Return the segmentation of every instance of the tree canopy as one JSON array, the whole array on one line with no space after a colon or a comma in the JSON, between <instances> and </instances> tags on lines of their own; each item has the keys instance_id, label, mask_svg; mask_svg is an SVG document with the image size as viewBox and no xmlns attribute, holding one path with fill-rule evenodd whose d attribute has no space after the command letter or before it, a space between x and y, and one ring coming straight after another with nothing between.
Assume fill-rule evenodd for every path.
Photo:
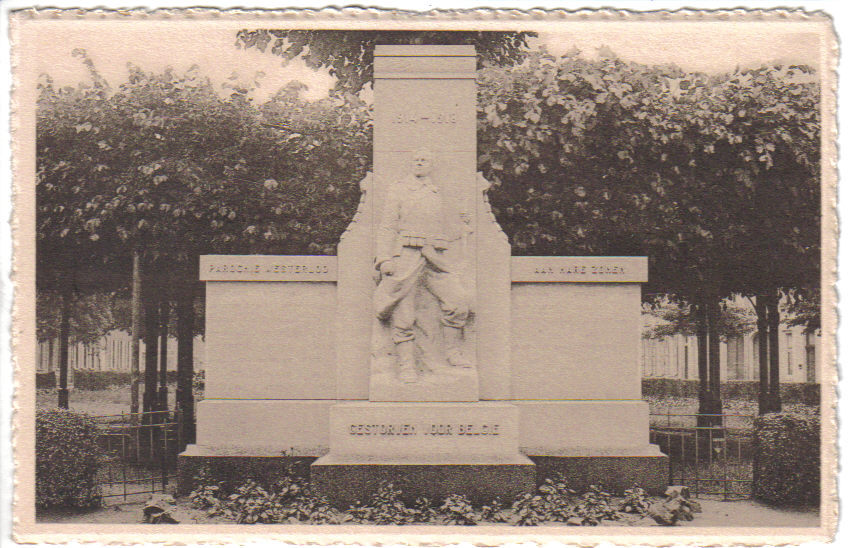
<instances>
[{"instance_id":1,"label":"tree canopy","mask_svg":"<svg viewBox=\"0 0 849 548\"><path fill-rule=\"evenodd\" d=\"M778 288L802 298L819 284L819 85L816 73L804 66L766 66L719 75L687 73L674 66L652 67L608 57L591 61L575 53L556 58L543 51L525 52L522 34L450 33L443 41L486 40L493 62L479 70L479 169L494 183L489 200L517 255L648 255L651 263L648 295L672 293L687 301L707 289L718 297ZM253 103L248 89L231 79L224 95L197 71L150 73L131 66L129 80L113 90L99 75L82 50L77 54L89 68L92 82L60 90L45 76L40 85L37 131L37 236L39 289L48 289L70 280L81 292L127 288L131 251L137 249L167 272L174 263L194 263L201 253L330 254L357 206L359 181L371 165L371 111L351 92L308 103L293 82L262 105ZM368 78L366 61L354 61L375 42L392 43L390 33L334 33L281 31L243 31L238 35L245 47L268 48L280 55L314 54L313 65L345 59L363 73L340 78ZM421 33L414 39L438 44L438 38ZM398 33L395 40L410 43L410 33ZM311 40L325 43L329 49L314 48Z\"/></svg>"},{"instance_id":2,"label":"tree canopy","mask_svg":"<svg viewBox=\"0 0 849 548\"><path fill-rule=\"evenodd\" d=\"M285 63L300 56L310 68L327 68L332 76L337 78L337 89L357 93L368 83L373 80L373 54L375 44L389 45L431 44L436 45L475 45L478 56L479 68L486 64L505 66L513 65L523 58L528 38L536 34L529 32L487 31L384 31L247 29L239 31L236 43L245 48L253 48L282 57Z\"/></svg>"},{"instance_id":3,"label":"tree canopy","mask_svg":"<svg viewBox=\"0 0 849 548\"><path fill-rule=\"evenodd\" d=\"M707 291L721 298L735 293L752 294L759 289L817 285L819 277L819 85L817 75L805 66L765 66L716 76L684 72L676 67L651 67L610 57L592 61L570 53L558 59L542 51L530 55L521 65L508 69L490 67L481 71L479 112L480 168L494 183L491 201L517 255L649 255L650 263L649 293L673 293L688 298Z\"/></svg>"}]
</instances>

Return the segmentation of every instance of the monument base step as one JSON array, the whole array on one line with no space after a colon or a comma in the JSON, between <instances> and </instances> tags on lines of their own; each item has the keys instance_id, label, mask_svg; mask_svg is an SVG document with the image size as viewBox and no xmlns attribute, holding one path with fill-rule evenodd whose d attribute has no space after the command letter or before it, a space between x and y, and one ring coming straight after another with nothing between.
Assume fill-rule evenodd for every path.
<instances>
[{"instance_id":1,"label":"monument base step","mask_svg":"<svg viewBox=\"0 0 849 548\"><path fill-rule=\"evenodd\" d=\"M563 477L570 489L580 492L585 492L593 485L599 486L608 492L619 494L634 487L640 487L652 495L663 495L671 481L670 477L669 458L653 445L640 450L600 451L595 454L590 451L565 452L560 455L530 455L531 460L536 464L538 483L547 478Z\"/></svg>"},{"instance_id":2,"label":"monument base step","mask_svg":"<svg viewBox=\"0 0 849 548\"><path fill-rule=\"evenodd\" d=\"M325 496L335 507L344 508L357 503L367 503L383 482L391 483L394 489L401 490L404 502L411 506L417 498L424 497L438 503L451 494L463 494L475 505L488 504L497 498L508 503L520 494L532 491L536 484L536 467L530 459L518 454L512 457L463 456L462 461L441 456L417 456L415 460L394 459L331 454L318 459L310 467L311 484L318 494Z\"/></svg>"}]
</instances>

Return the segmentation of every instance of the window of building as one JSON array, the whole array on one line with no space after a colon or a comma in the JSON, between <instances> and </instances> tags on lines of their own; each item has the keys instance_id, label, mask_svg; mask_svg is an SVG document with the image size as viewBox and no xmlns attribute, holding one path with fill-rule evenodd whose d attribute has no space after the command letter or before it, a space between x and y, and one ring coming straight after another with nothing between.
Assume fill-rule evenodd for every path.
<instances>
[{"instance_id":1,"label":"window of building","mask_svg":"<svg viewBox=\"0 0 849 548\"><path fill-rule=\"evenodd\" d=\"M785 344L786 352L787 372L788 376L793 376L792 361L792 333L788 331L789 332L785 332Z\"/></svg>"},{"instance_id":2,"label":"window of building","mask_svg":"<svg viewBox=\"0 0 849 548\"><path fill-rule=\"evenodd\" d=\"M806 382L816 382L816 355L815 334L812 332L806 332L805 335L806 367Z\"/></svg>"},{"instance_id":3,"label":"window of building","mask_svg":"<svg viewBox=\"0 0 849 548\"><path fill-rule=\"evenodd\" d=\"M733 336L728 338L726 346L727 354L727 374L729 380L743 380L745 377L744 370L745 366L744 361L744 340L742 336Z\"/></svg>"}]
</instances>

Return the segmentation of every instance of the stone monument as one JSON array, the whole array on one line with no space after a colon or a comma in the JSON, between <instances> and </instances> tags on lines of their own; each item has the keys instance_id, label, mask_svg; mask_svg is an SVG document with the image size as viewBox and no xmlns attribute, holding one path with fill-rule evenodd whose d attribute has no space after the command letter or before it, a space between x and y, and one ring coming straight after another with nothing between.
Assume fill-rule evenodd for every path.
<instances>
[{"instance_id":1,"label":"stone monument","mask_svg":"<svg viewBox=\"0 0 849 548\"><path fill-rule=\"evenodd\" d=\"M386 478L412 495L437 497L457 492L484 503L499 495L505 501L557 471L565 474L575 489L599 482L615 491L638 485L660 493L666 486L668 460L648 440L648 407L640 396L640 282L647 281L646 257L511 257L509 241L496 222L487 199L488 183L477 171L475 54L472 46L377 46L375 53L373 171L361 183L362 197L355 216L339 242L338 256L204 256L200 275L207 283L206 342L206 398L197 405L197 442L181 456L181 474L187 479L196 464L226 457L233 466L255 459L317 458L310 467L311 483L340 506L363 498Z\"/></svg>"}]
</instances>

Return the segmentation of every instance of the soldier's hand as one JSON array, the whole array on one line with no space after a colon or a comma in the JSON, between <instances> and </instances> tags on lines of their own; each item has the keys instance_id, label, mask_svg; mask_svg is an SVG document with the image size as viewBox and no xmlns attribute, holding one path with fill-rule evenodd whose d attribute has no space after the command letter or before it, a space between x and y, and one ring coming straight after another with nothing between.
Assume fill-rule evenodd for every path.
<instances>
[{"instance_id":1,"label":"soldier's hand","mask_svg":"<svg viewBox=\"0 0 849 548\"><path fill-rule=\"evenodd\" d=\"M381 263L380 268L380 272L382 276L394 276L395 272L394 260L388 260Z\"/></svg>"}]
</instances>

